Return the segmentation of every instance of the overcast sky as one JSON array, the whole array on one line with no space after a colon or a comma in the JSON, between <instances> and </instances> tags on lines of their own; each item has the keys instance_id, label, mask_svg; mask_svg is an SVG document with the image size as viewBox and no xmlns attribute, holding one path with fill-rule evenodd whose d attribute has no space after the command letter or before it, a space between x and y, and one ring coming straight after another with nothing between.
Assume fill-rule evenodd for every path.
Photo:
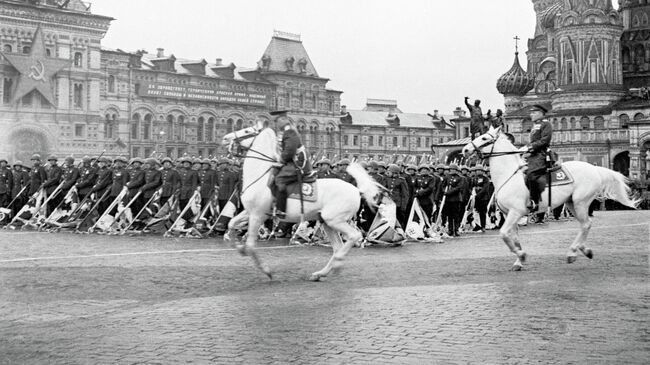
<instances>
[{"instance_id":1,"label":"overcast sky","mask_svg":"<svg viewBox=\"0 0 650 365\"><path fill-rule=\"evenodd\" d=\"M326 0L318 1L296 0L247 0L229 1L203 0L92 0L92 12L115 18L103 42L104 47L133 51L143 48L152 54L159 47L179 58L214 60L218 57L242 67L255 67L271 38L274 29L301 34L303 43L319 75L330 79L328 87L344 91L341 103L351 109L362 109L367 98L397 99L401 111L424 113L438 109L443 114L450 114L455 107L463 105L463 96L483 99L483 110L503 108L503 98L495 89L496 79L511 67L514 56L514 35L520 36L520 59L524 69L527 38L534 36L535 16L531 0L403 0Z\"/></svg>"}]
</instances>

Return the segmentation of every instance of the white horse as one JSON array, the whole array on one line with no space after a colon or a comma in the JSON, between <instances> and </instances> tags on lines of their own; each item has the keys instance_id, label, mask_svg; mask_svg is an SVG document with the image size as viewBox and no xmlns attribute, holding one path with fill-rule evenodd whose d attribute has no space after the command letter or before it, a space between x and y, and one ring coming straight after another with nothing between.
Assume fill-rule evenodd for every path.
<instances>
[{"instance_id":1,"label":"white horse","mask_svg":"<svg viewBox=\"0 0 650 365\"><path fill-rule=\"evenodd\" d=\"M357 187L339 179L318 179L316 185L318 198L316 202L304 202L304 220L322 220L328 237L332 244L333 254L324 268L311 274L310 280L317 281L326 276L334 269L340 269L344 258L352 246L363 238L361 232L349 223L359 208L361 195L374 209L376 205L375 198L380 192L379 186L359 164L350 164L347 171L357 181ZM272 209L273 199L268 183L271 169L278 164L277 137L273 130L258 122L256 126L243 129L224 136L222 144L229 145L237 144L247 151L244 156L241 201L248 215L248 233L245 245L239 247L241 253L252 257L257 267L271 278L271 271L260 259L255 249L259 227L267 220ZM300 201L295 199L288 199L286 222L299 222L302 216ZM345 239L345 243L341 242L340 232Z\"/></svg>"},{"instance_id":2,"label":"white horse","mask_svg":"<svg viewBox=\"0 0 650 365\"><path fill-rule=\"evenodd\" d=\"M491 176L495 189L495 199L500 209L507 215L500 232L502 238L508 247L517 257L513 270L520 271L527 256L519 243L517 222L521 217L528 214L529 191L525 184L525 177L523 171L525 164L521 156L522 152L513 145L499 128L490 128L488 132L478 137L463 148L463 153L466 157L476 152L481 158L488 158ZM630 189L627 184L628 179L618 172L581 161L569 161L561 164L573 177L574 183L552 187L550 208L565 204L580 223L581 230L571 245L567 255L567 263L573 263L577 258L578 249L588 258L593 258L593 251L584 244L591 226L591 220L588 214L589 206L594 199L600 196L617 201L631 208L636 208L639 201L630 197ZM544 212L549 206L547 189L541 193L542 198L537 212Z\"/></svg>"}]
</instances>

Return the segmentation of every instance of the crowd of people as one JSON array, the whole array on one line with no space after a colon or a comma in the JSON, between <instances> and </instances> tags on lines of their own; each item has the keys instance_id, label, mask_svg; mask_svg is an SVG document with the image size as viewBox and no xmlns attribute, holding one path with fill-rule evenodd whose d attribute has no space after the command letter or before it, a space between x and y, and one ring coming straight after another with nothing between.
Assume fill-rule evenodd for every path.
<instances>
[{"instance_id":1,"label":"crowd of people","mask_svg":"<svg viewBox=\"0 0 650 365\"><path fill-rule=\"evenodd\" d=\"M33 154L29 165L17 160L12 163L0 158L0 223L10 228L31 227L41 229L87 231L118 233L127 231L169 233L197 232L203 235L223 233L229 220L242 209L237 200L241 185L240 159L232 158L206 159L182 157L174 161L170 158L108 158L104 156L84 157L79 162L72 157L65 157L60 166L58 156L47 156L45 165L38 154ZM359 161L374 179L385 187L384 195L395 204L395 213L400 227L406 227L409 214L416 199L429 224L437 222L449 236L457 236L470 199L480 218L475 224L476 230L485 230L488 206L493 190L487 168L479 165L471 167L455 164L435 164L387 163L383 161ZM351 160L345 159L334 162L327 159L313 161L318 179L337 178L354 184L353 178L345 171ZM365 232L369 231L376 213L370 209L360 209L356 224ZM233 207L227 212L229 202Z\"/></svg>"}]
</instances>

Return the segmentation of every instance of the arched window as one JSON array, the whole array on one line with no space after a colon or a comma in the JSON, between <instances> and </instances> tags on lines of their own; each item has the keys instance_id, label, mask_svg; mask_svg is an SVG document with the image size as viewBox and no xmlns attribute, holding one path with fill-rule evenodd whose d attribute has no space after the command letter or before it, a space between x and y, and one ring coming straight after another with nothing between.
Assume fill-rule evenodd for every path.
<instances>
[{"instance_id":1,"label":"arched window","mask_svg":"<svg viewBox=\"0 0 650 365\"><path fill-rule=\"evenodd\" d=\"M108 78L108 92L110 93L114 93L115 91L115 78L113 75L109 75Z\"/></svg>"},{"instance_id":2,"label":"arched window","mask_svg":"<svg viewBox=\"0 0 650 365\"><path fill-rule=\"evenodd\" d=\"M3 47L3 52L7 53L11 53L13 50L12 51L12 46L9 44L5 44Z\"/></svg>"},{"instance_id":3,"label":"arched window","mask_svg":"<svg viewBox=\"0 0 650 365\"><path fill-rule=\"evenodd\" d=\"M205 136L207 142L211 142L213 141L214 131L214 123L215 121L213 117L208 118L208 119Z\"/></svg>"},{"instance_id":4,"label":"arched window","mask_svg":"<svg viewBox=\"0 0 650 365\"><path fill-rule=\"evenodd\" d=\"M107 113L105 116L104 129L104 135L105 139L113 139L114 129L114 124L116 117L115 113L112 115Z\"/></svg>"},{"instance_id":5,"label":"arched window","mask_svg":"<svg viewBox=\"0 0 650 365\"><path fill-rule=\"evenodd\" d=\"M150 140L152 137L152 125L153 115L149 113L147 113L144 118L143 135L143 139L146 140Z\"/></svg>"},{"instance_id":6,"label":"arched window","mask_svg":"<svg viewBox=\"0 0 650 365\"><path fill-rule=\"evenodd\" d=\"M182 114L177 117L177 128L174 129L174 140L180 141L184 140L184 130L185 118Z\"/></svg>"},{"instance_id":7,"label":"arched window","mask_svg":"<svg viewBox=\"0 0 650 365\"><path fill-rule=\"evenodd\" d=\"M165 131L168 140L172 140L173 136L174 130L175 117L171 114L167 116L166 123Z\"/></svg>"},{"instance_id":8,"label":"arched window","mask_svg":"<svg viewBox=\"0 0 650 365\"><path fill-rule=\"evenodd\" d=\"M7 104L11 102L13 97L12 93L13 89L13 79L9 78L4 78L3 83L3 91L4 89L3 97L3 103Z\"/></svg>"},{"instance_id":9,"label":"arched window","mask_svg":"<svg viewBox=\"0 0 650 365\"><path fill-rule=\"evenodd\" d=\"M590 129L590 120L588 117L584 116L580 119L580 125L581 129L585 130L586 129Z\"/></svg>"},{"instance_id":10,"label":"arched window","mask_svg":"<svg viewBox=\"0 0 650 365\"><path fill-rule=\"evenodd\" d=\"M623 114L619 115L619 124L620 128L628 128L630 119L628 115L626 114Z\"/></svg>"},{"instance_id":11,"label":"arched window","mask_svg":"<svg viewBox=\"0 0 650 365\"><path fill-rule=\"evenodd\" d=\"M229 118L226 123L227 133L229 133L233 131L233 119Z\"/></svg>"},{"instance_id":12,"label":"arched window","mask_svg":"<svg viewBox=\"0 0 650 365\"><path fill-rule=\"evenodd\" d=\"M563 130L567 130L568 128L568 126L566 118L562 118L560 122L560 129Z\"/></svg>"},{"instance_id":13,"label":"arched window","mask_svg":"<svg viewBox=\"0 0 650 365\"><path fill-rule=\"evenodd\" d=\"M131 129L131 137L129 138L136 140L139 138L139 134L140 128L141 117L139 113L135 113L132 118Z\"/></svg>"},{"instance_id":14,"label":"arched window","mask_svg":"<svg viewBox=\"0 0 650 365\"><path fill-rule=\"evenodd\" d=\"M75 52L74 55L74 66L77 67L82 67L83 57L81 52Z\"/></svg>"},{"instance_id":15,"label":"arched window","mask_svg":"<svg viewBox=\"0 0 650 365\"><path fill-rule=\"evenodd\" d=\"M642 113L636 113L634 117L634 121L640 121L646 118L645 117Z\"/></svg>"},{"instance_id":16,"label":"arched window","mask_svg":"<svg viewBox=\"0 0 650 365\"><path fill-rule=\"evenodd\" d=\"M198 118L197 135L197 141L199 142L203 142L204 138L204 128L205 120L202 116Z\"/></svg>"},{"instance_id":17,"label":"arched window","mask_svg":"<svg viewBox=\"0 0 650 365\"><path fill-rule=\"evenodd\" d=\"M241 119L237 119L235 126L235 130L239 130L243 128L243 120Z\"/></svg>"},{"instance_id":18,"label":"arched window","mask_svg":"<svg viewBox=\"0 0 650 365\"><path fill-rule=\"evenodd\" d=\"M596 130L601 129L599 130L605 129L605 121L603 117L601 116L597 116L594 120L594 129Z\"/></svg>"}]
</instances>

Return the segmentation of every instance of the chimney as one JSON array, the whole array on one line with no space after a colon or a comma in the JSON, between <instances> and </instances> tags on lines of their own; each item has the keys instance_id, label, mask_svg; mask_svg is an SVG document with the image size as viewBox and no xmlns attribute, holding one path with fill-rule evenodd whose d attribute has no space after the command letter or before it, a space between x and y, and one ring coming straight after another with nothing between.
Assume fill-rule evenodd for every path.
<instances>
[{"instance_id":1,"label":"chimney","mask_svg":"<svg viewBox=\"0 0 650 365\"><path fill-rule=\"evenodd\" d=\"M439 117L439 110L434 110L434 119L438 119Z\"/></svg>"},{"instance_id":2,"label":"chimney","mask_svg":"<svg viewBox=\"0 0 650 365\"><path fill-rule=\"evenodd\" d=\"M463 117L464 115L464 111L459 107L457 107L453 112L454 116L459 117Z\"/></svg>"},{"instance_id":3,"label":"chimney","mask_svg":"<svg viewBox=\"0 0 650 365\"><path fill-rule=\"evenodd\" d=\"M215 62L216 66L222 66L222 58L216 58Z\"/></svg>"},{"instance_id":4,"label":"chimney","mask_svg":"<svg viewBox=\"0 0 650 365\"><path fill-rule=\"evenodd\" d=\"M347 114L347 109L346 105L341 105L341 115L343 115Z\"/></svg>"},{"instance_id":5,"label":"chimney","mask_svg":"<svg viewBox=\"0 0 650 365\"><path fill-rule=\"evenodd\" d=\"M164 48L157 48L157 56L155 57L160 58L164 58Z\"/></svg>"}]
</instances>

